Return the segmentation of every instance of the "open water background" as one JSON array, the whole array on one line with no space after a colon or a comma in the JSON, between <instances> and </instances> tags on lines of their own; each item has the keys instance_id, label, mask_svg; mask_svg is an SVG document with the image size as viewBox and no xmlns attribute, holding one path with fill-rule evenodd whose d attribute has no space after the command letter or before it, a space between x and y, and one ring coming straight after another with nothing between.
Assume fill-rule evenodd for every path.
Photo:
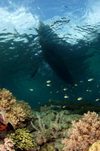
<instances>
[{"instance_id":1,"label":"open water background","mask_svg":"<svg viewBox=\"0 0 100 151\"><path fill-rule=\"evenodd\" d=\"M100 10L99 8L100 4L99 0L71 0L73 1L65 0L22 0L4 0L0 2L0 88L6 88L10 90L17 99L24 100L28 102L34 108L44 103L48 102L49 99L55 100L66 101L79 101L78 98L81 97L83 101L99 102L100 96ZM39 23L40 21L49 26L54 33L56 33L59 38L64 41L66 45L66 49L64 54L62 53L61 57L66 60L66 63L75 81L73 86L68 84L61 80L47 63L42 55L42 51L41 46L39 43L39 37L44 35L38 35L36 29L39 29ZM69 50L72 52L70 57L66 55ZM45 35L48 37L47 40L49 40L49 34L45 31ZM51 80L50 85L46 85L48 80ZM59 40L52 38L56 43ZM64 98L64 96L68 96L68 98ZM33 72L36 75L32 76Z\"/></svg>"}]
</instances>

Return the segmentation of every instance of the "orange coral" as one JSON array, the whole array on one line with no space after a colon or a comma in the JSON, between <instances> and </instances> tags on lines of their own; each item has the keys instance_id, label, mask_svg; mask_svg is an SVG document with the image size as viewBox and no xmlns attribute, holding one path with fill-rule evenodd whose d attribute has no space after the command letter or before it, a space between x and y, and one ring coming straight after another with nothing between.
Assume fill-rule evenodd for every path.
<instances>
[{"instance_id":1,"label":"orange coral","mask_svg":"<svg viewBox=\"0 0 100 151\"><path fill-rule=\"evenodd\" d=\"M86 115L85 113L83 117L80 121L79 119L79 122L73 121L72 122L73 129L71 130L69 130L69 139L65 139L64 138L63 143L67 145L63 150L66 151L76 151L78 150L83 151L88 147L98 140L100 140L100 117L94 112L88 112Z\"/></svg>"}]
</instances>

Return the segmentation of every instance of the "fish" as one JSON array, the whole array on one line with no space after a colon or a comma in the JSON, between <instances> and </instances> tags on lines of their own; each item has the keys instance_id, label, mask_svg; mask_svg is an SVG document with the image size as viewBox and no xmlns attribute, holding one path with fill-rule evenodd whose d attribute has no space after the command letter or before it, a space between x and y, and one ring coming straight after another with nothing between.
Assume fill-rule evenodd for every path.
<instances>
[{"instance_id":1,"label":"fish","mask_svg":"<svg viewBox=\"0 0 100 151\"><path fill-rule=\"evenodd\" d=\"M67 89L68 88L63 88L63 91L66 91Z\"/></svg>"},{"instance_id":2,"label":"fish","mask_svg":"<svg viewBox=\"0 0 100 151\"><path fill-rule=\"evenodd\" d=\"M31 91L31 92L35 90L31 88L28 90Z\"/></svg>"},{"instance_id":3,"label":"fish","mask_svg":"<svg viewBox=\"0 0 100 151\"><path fill-rule=\"evenodd\" d=\"M65 95L64 94L64 98L69 98L69 96Z\"/></svg>"},{"instance_id":4,"label":"fish","mask_svg":"<svg viewBox=\"0 0 100 151\"><path fill-rule=\"evenodd\" d=\"M98 99L97 97L96 101L100 101L99 97Z\"/></svg>"},{"instance_id":5,"label":"fish","mask_svg":"<svg viewBox=\"0 0 100 151\"><path fill-rule=\"evenodd\" d=\"M79 101L83 99L84 98L80 97L76 99Z\"/></svg>"},{"instance_id":6,"label":"fish","mask_svg":"<svg viewBox=\"0 0 100 151\"><path fill-rule=\"evenodd\" d=\"M76 86L78 86L78 84L73 85Z\"/></svg>"},{"instance_id":7,"label":"fish","mask_svg":"<svg viewBox=\"0 0 100 151\"><path fill-rule=\"evenodd\" d=\"M46 83L51 83L51 80L47 80Z\"/></svg>"},{"instance_id":8,"label":"fish","mask_svg":"<svg viewBox=\"0 0 100 151\"><path fill-rule=\"evenodd\" d=\"M95 79L92 78L88 79L88 82L90 82L94 80Z\"/></svg>"},{"instance_id":9,"label":"fish","mask_svg":"<svg viewBox=\"0 0 100 151\"><path fill-rule=\"evenodd\" d=\"M51 84L46 84L47 87L51 87Z\"/></svg>"},{"instance_id":10,"label":"fish","mask_svg":"<svg viewBox=\"0 0 100 151\"><path fill-rule=\"evenodd\" d=\"M59 43L61 42L55 42L55 39L59 39L59 38L52 30L48 25L46 25L42 22L39 23L39 28L37 29L36 30L38 34L38 37L44 59L50 66L57 75L64 81L69 84L73 85L74 81L74 80L68 68L68 67L65 62L61 54L64 48L64 52L65 52L65 48L64 47L63 49L63 45Z\"/></svg>"}]
</instances>

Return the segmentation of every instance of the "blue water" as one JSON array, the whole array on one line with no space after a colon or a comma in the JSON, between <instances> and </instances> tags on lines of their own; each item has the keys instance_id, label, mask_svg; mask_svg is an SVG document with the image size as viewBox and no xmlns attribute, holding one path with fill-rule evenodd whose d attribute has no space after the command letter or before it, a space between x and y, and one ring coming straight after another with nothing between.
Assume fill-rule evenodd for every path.
<instances>
[{"instance_id":1,"label":"blue water","mask_svg":"<svg viewBox=\"0 0 100 151\"><path fill-rule=\"evenodd\" d=\"M71 0L73 1L65 0L22 0L4 0L0 2L0 88L6 88L10 90L17 99L24 100L28 102L33 108L47 102L51 99L53 100L66 101L86 101L95 102L99 103L100 95L100 54L100 10L99 8L100 4L99 0ZM57 62L59 67L61 66L60 59L64 60L65 64L73 79L73 84L69 82L62 79L57 73L53 67L51 65L45 57L43 53L44 49L54 52L60 56ZM44 27L40 33L40 21L43 23ZM51 29L47 31L47 27ZM51 54L51 59L48 57L50 60L53 58Z\"/></svg>"}]
</instances>

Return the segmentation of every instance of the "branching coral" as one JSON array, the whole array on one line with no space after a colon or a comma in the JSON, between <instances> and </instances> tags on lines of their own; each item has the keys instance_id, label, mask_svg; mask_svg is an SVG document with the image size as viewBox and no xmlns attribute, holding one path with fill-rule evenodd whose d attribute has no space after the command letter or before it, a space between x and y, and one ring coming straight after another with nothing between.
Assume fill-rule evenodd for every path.
<instances>
[{"instance_id":1,"label":"branching coral","mask_svg":"<svg viewBox=\"0 0 100 151\"><path fill-rule=\"evenodd\" d=\"M22 123L24 122L26 118L24 110L20 107L14 106L13 105L13 109L9 112L5 113L5 119L6 121L11 123L12 124L14 128L16 128L20 127L20 128L26 125Z\"/></svg>"},{"instance_id":2,"label":"branching coral","mask_svg":"<svg viewBox=\"0 0 100 151\"><path fill-rule=\"evenodd\" d=\"M32 115L30 106L26 103L23 101L15 101L17 100L13 97L11 92L5 89L2 89L0 92L0 111L1 109L4 113L5 120L8 124L8 122L12 124L14 128L21 128L25 126L25 120L29 119L29 117L30 119Z\"/></svg>"},{"instance_id":3,"label":"branching coral","mask_svg":"<svg viewBox=\"0 0 100 151\"><path fill-rule=\"evenodd\" d=\"M37 113L38 122L38 126L35 126L31 121L31 125L36 131L35 135L36 137L36 141L38 145L42 145L42 144L47 142L51 137L51 134L50 131L51 133L50 129L47 129L46 126L43 121Z\"/></svg>"},{"instance_id":4,"label":"branching coral","mask_svg":"<svg viewBox=\"0 0 100 151\"><path fill-rule=\"evenodd\" d=\"M46 110L46 105L45 108L45 112L42 111L38 112L34 112L35 121L33 117L33 120L31 122L30 128L32 128L29 130L33 131L33 135L35 136L36 143L41 146L42 145L44 145L48 143L49 142L54 142L55 139L55 144L56 148L59 148L60 145L61 150L63 145L62 144L58 145L60 143L60 139L65 137L66 133L67 135L66 131L71 125L71 121L74 119L75 120L80 118L80 116L72 114L68 114L70 113L66 110L67 111L62 111L58 112L54 110Z\"/></svg>"},{"instance_id":5,"label":"branching coral","mask_svg":"<svg viewBox=\"0 0 100 151\"><path fill-rule=\"evenodd\" d=\"M72 122L73 130L72 128L69 132L69 138L63 140L63 143L67 145L63 150L66 151L75 151L80 150L78 151L83 151L88 147L98 140L100 140L100 117L94 112L89 112L86 114L84 114L83 118L78 122L74 121Z\"/></svg>"},{"instance_id":6,"label":"branching coral","mask_svg":"<svg viewBox=\"0 0 100 151\"><path fill-rule=\"evenodd\" d=\"M30 134L30 133L27 129L23 128L24 129L18 129L14 132L16 133L12 133L7 136L12 139L13 139L13 141L15 145L15 149L19 149L22 150L27 151L31 149L34 149L35 148L35 144L32 134Z\"/></svg>"},{"instance_id":7,"label":"branching coral","mask_svg":"<svg viewBox=\"0 0 100 151\"><path fill-rule=\"evenodd\" d=\"M17 101L17 106L21 107L24 111L26 117L28 118L32 118L32 114L31 107L28 105L29 104L23 101Z\"/></svg>"},{"instance_id":8,"label":"branching coral","mask_svg":"<svg viewBox=\"0 0 100 151\"><path fill-rule=\"evenodd\" d=\"M9 90L3 89L0 91L0 110L5 111L3 112L7 112L10 111L13 105L15 104L16 100L12 95L12 94Z\"/></svg>"}]
</instances>

